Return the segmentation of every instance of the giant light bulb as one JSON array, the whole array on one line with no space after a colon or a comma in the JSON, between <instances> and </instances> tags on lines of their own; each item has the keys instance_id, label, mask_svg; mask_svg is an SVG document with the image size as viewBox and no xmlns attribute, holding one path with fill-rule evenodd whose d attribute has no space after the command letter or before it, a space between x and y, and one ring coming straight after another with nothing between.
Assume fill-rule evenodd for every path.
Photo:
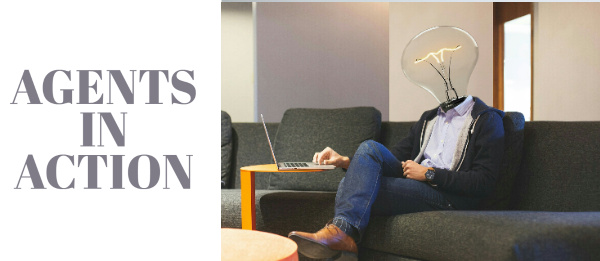
<instances>
[{"instance_id":1,"label":"giant light bulb","mask_svg":"<svg viewBox=\"0 0 600 261\"><path fill-rule=\"evenodd\" d=\"M468 82L474 68L478 59L478 47L476 42L470 34L463 30L457 27L445 26L438 26L426 30L417 35L410 41L404 50L402 57L402 68L406 77L412 82L426 90L434 96L442 108L445 112L461 103L466 97Z\"/></svg>"}]
</instances>

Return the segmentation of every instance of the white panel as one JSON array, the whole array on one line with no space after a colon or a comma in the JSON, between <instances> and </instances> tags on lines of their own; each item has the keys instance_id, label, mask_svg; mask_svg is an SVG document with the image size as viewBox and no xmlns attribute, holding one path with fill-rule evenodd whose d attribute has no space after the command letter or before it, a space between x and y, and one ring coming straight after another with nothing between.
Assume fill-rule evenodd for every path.
<instances>
[{"instance_id":1,"label":"white panel","mask_svg":"<svg viewBox=\"0 0 600 261\"><path fill-rule=\"evenodd\" d=\"M91 2L59 1L3 1L0 10L0 46L0 116L2 123L0 130L0 156L2 169L0 177L1 219L0 260L219 260L220 180L218 127L220 123L217 111L220 82L219 4L214 2L186 1L113 1ZM159 162L160 176L157 184L149 189L136 189L128 174L132 158L143 154L150 155ZM43 93L43 83L47 73L59 69L71 71L71 81L63 73L56 74L54 85L55 94L61 94L60 89L73 90L72 104L53 105ZM96 83L96 90L89 89L92 102L103 96L103 104L80 104L80 74L77 70L100 70L103 78L91 73L90 84ZM104 123L100 148L99 112L111 113L120 129L125 133L125 146L117 146ZM177 74L180 80L193 84L196 91L195 99L187 105L172 104L172 95L184 103L190 101L190 96L174 88L172 75L179 70L194 71L194 78L184 72ZM26 93L19 93L12 105L22 75L25 70L29 71L42 104L30 104ZM107 70L120 70L131 89L135 82L134 104L127 104L115 85L115 77L110 78ZM190 189L183 189L163 155L177 155L190 179ZM88 173L88 157L77 163L78 155L108 155L106 164L99 158L97 179L99 189L84 189L94 177ZM147 104L150 99L149 72L140 79L141 70L168 70L168 76L160 75L157 96L162 104ZM50 159L61 154L74 155L74 163L64 156L58 160L57 175L59 186L67 187L73 180L75 188L62 190L53 187L46 176ZM19 182L20 175L28 176L35 172L23 168L28 155L33 155L45 189L33 189L32 179L24 178ZM81 112L93 112L93 147L83 147L83 117ZM115 178L113 168L118 165L111 155L123 155L122 175L123 189L112 189ZM139 185L146 188L150 180L148 158L144 157L139 162ZM124 124L121 112L127 112ZM133 81L130 70L136 70ZM168 189L163 189L168 178ZM63 95L56 97L60 103Z\"/></svg>"}]
</instances>

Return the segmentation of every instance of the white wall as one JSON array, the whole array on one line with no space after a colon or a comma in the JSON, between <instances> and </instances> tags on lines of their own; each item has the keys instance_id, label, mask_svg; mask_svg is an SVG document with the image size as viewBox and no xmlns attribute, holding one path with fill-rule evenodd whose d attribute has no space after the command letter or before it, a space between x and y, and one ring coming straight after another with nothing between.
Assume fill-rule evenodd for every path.
<instances>
[{"instance_id":1,"label":"white wall","mask_svg":"<svg viewBox=\"0 0 600 261\"><path fill-rule=\"evenodd\" d=\"M600 3L535 3L534 9L534 121L600 121Z\"/></svg>"},{"instance_id":2,"label":"white wall","mask_svg":"<svg viewBox=\"0 0 600 261\"><path fill-rule=\"evenodd\" d=\"M479 47L479 60L469 81L468 94L479 97L489 106L493 106L493 3L389 3L389 31L390 49L389 66L390 70L389 77L389 103L390 121L417 121L423 112L439 105L433 96L407 79L402 72L401 61L402 53L405 47L412 38L422 31L431 27L443 25L456 26L465 30L473 36Z\"/></svg>"},{"instance_id":3,"label":"white wall","mask_svg":"<svg viewBox=\"0 0 600 261\"><path fill-rule=\"evenodd\" d=\"M373 106L381 112L383 120L388 120L389 62L389 32L388 3L260 3L256 6L257 54L257 113L263 113L267 122L279 122L287 108L333 108L363 106Z\"/></svg>"},{"instance_id":4,"label":"white wall","mask_svg":"<svg viewBox=\"0 0 600 261\"><path fill-rule=\"evenodd\" d=\"M229 113L233 122L254 122L255 106L254 77L254 30L252 8L252 3L221 3L221 109ZM212 86L204 86L207 88L215 88Z\"/></svg>"}]
</instances>

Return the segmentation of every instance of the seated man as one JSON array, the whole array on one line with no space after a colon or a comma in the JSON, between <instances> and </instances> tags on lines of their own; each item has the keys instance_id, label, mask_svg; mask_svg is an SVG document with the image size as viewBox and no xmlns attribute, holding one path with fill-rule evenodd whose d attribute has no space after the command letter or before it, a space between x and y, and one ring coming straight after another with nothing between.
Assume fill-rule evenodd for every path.
<instances>
[{"instance_id":1,"label":"seated man","mask_svg":"<svg viewBox=\"0 0 600 261\"><path fill-rule=\"evenodd\" d=\"M288 236L297 243L299 252L311 258L333 258L337 260L356 260L358 251L356 244L363 236L371 215L395 215L425 211L446 210L466 210L475 209L482 198L486 196L494 187L504 150L504 131L502 121L504 112L488 106L476 97L469 96L455 107L444 110L440 107L423 113L420 119L411 129L407 137L401 140L391 151L382 145L372 140L366 141L361 144L353 157L341 156L329 147L315 154L313 160L322 164L332 164L347 170L345 178L341 180L337 193L333 221L316 233L292 232Z\"/></svg>"}]
</instances>

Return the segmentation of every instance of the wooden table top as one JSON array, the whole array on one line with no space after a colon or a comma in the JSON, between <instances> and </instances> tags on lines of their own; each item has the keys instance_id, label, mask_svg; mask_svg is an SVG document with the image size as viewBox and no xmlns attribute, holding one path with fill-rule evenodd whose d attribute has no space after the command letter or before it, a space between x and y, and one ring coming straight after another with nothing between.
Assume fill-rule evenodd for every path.
<instances>
[{"instance_id":1,"label":"wooden table top","mask_svg":"<svg viewBox=\"0 0 600 261\"><path fill-rule=\"evenodd\" d=\"M247 166L240 168L242 171L263 172L316 172L323 171L325 170L317 169L310 169L290 170L278 170L276 164L266 164L262 165L259 165Z\"/></svg>"},{"instance_id":2,"label":"wooden table top","mask_svg":"<svg viewBox=\"0 0 600 261\"><path fill-rule=\"evenodd\" d=\"M221 228L221 261L237 261L241 260L250 261L272 261L276 260L285 261L298 261L297 246L295 242L288 238L278 235L270 233L251 230L246 230L226 228Z\"/></svg>"}]
</instances>

